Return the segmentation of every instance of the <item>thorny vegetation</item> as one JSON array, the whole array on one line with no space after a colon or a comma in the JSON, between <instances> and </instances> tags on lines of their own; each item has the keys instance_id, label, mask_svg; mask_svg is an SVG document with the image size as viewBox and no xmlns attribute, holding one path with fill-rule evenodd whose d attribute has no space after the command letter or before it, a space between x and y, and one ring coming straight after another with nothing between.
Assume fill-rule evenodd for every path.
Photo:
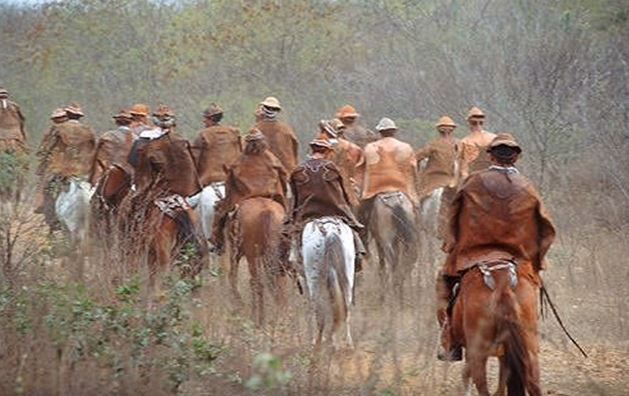
<instances>
[{"instance_id":1,"label":"thorny vegetation","mask_svg":"<svg viewBox=\"0 0 629 396\"><path fill-rule=\"evenodd\" d=\"M35 147L45 128L50 110L72 100L81 102L91 124L101 132L111 127L110 117L119 107L142 101L171 104L179 115L179 130L190 137L201 126L199 112L212 100L226 108L226 121L248 129L255 104L268 93L279 97L303 144L309 139L318 120L329 116L343 103L354 103L368 126L385 114L403 126L402 138L418 147L435 134L432 125L440 114L450 114L462 125L464 111L473 103L487 112L490 131L512 130L525 147L524 170L540 187L559 228L559 240L551 252L551 264L545 279L569 326L593 357L586 361L578 358L550 319L542 323L542 383L548 391L565 394L625 394L627 386L623 363L629 354L627 339L629 227L629 41L629 7L622 0L520 1L236 1L208 0L167 2L134 0L74 1L27 7L0 4L0 80L25 112L31 147ZM433 277L437 263L423 246L422 257L408 279L414 290L402 308L389 302L372 267L358 281L353 319L356 352L328 353L313 365L305 299L292 289L289 306L264 328L253 327L247 309L232 302L219 267L213 264L195 285L171 276L158 303L149 308L144 291L145 273L127 275L124 259L113 253L103 254L97 243L84 247L71 246L61 234L48 235L40 216L32 214L32 180L18 206L2 205L0 216L0 317L0 394L300 394L451 394L459 384L458 371L434 360L437 330L433 314ZM3 184L20 164L2 164L0 178Z\"/></svg>"}]
</instances>

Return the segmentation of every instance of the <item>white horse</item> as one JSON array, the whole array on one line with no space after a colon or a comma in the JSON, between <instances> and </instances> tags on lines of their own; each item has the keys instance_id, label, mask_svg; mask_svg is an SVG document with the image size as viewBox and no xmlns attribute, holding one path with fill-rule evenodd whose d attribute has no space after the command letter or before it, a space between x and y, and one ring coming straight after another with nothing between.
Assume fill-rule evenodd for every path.
<instances>
[{"instance_id":1,"label":"white horse","mask_svg":"<svg viewBox=\"0 0 629 396\"><path fill-rule=\"evenodd\" d=\"M311 307L317 326L314 342L315 347L319 347L323 339L324 329L329 328L329 338L336 349L336 342L335 335L344 321L348 346L353 347L350 326L350 308L353 296L355 251L354 238L351 228L339 218L333 217L322 217L306 224L302 234L302 254L305 274Z\"/></svg>"},{"instance_id":2,"label":"white horse","mask_svg":"<svg viewBox=\"0 0 629 396\"><path fill-rule=\"evenodd\" d=\"M215 204L221 199L225 197L225 182L216 182L207 186L198 194L189 198L189 203L198 213L201 220L202 231L206 239L210 239L212 232L212 225L215 213Z\"/></svg>"},{"instance_id":3,"label":"white horse","mask_svg":"<svg viewBox=\"0 0 629 396\"><path fill-rule=\"evenodd\" d=\"M432 235L437 236L439 223L439 215L441 208L443 192L444 192L444 186L433 190L430 195L423 200L421 204L421 211L422 227Z\"/></svg>"},{"instance_id":4,"label":"white horse","mask_svg":"<svg viewBox=\"0 0 629 396\"><path fill-rule=\"evenodd\" d=\"M60 192L55 202L55 212L57 217L69 232L70 236L73 241L85 241L87 234L90 209L90 200L93 193L94 189L89 182L74 178L71 178L67 190Z\"/></svg>"}]
</instances>

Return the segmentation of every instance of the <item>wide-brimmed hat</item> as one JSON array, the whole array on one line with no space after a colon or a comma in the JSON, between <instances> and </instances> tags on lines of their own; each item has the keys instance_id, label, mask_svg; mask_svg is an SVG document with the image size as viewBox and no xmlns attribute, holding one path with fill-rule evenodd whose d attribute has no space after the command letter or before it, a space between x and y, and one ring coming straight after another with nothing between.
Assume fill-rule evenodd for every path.
<instances>
[{"instance_id":1,"label":"wide-brimmed hat","mask_svg":"<svg viewBox=\"0 0 629 396\"><path fill-rule=\"evenodd\" d=\"M150 111L150 109L148 105L140 103L139 103L132 106L129 111L130 114L136 116L143 116L145 117L149 115Z\"/></svg>"},{"instance_id":2,"label":"wide-brimmed hat","mask_svg":"<svg viewBox=\"0 0 629 396\"><path fill-rule=\"evenodd\" d=\"M389 118L385 117L386 118L382 118L376 126L376 130L380 132L387 130L396 130L398 129L394 121Z\"/></svg>"},{"instance_id":3,"label":"wide-brimmed hat","mask_svg":"<svg viewBox=\"0 0 629 396\"><path fill-rule=\"evenodd\" d=\"M276 97L270 96L266 98L259 104L261 105L269 108L281 110L281 106L279 101Z\"/></svg>"},{"instance_id":4,"label":"wide-brimmed hat","mask_svg":"<svg viewBox=\"0 0 629 396\"><path fill-rule=\"evenodd\" d=\"M319 124L318 124L321 131L325 132L326 134L332 138L336 138L338 137L337 130L331 125L330 121L326 120L320 120Z\"/></svg>"},{"instance_id":5,"label":"wide-brimmed hat","mask_svg":"<svg viewBox=\"0 0 629 396\"><path fill-rule=\"evenodd\" d=\"M53 119L58 118L67 117L67 114L64 108L57 108L51 113L50 118Z\"/></svg>"},{"instance_id":6,"label":"wide-brimmed hat","mask_svg":"<svg viewBox=\"0 0 629 396\"><path fill-rule=\"evenodd\" d=\"M253 127L245 137L245 141L248 142L256 141L265 139L265 137L263 133L258 129Z\"/></svg>"},{"instance_id":7,"label":"wide-brimmed hat","mask_svg":"<svg viewBox=\"0 0 629 396\"><path fill-rule=\"evenodd\" d=\"M501 146L507 146L512 148L519 152L523 151L511 133L498 133L494 139L490 143L486 151L490 151L495 148Z\"/></svg>"},{"instance_id":8,"label":"wide-brimmed hat","mask_svg":"<svg viewBox=\"0 0 629 396\"><path fill-rule=\"evenodd\" d=\"M474 118L485 118L485 115L481 109L475 106L472 106L468 112L467 119Z\"/></svg>"},{"instance_id":9,"label":"wide-brimmed hat","mask_svg":"<svg viewBox=\"0 0 629 396\"><path fill-rule=\"evenodd\" d=\"M332 127L339 133L346 128L345 124L339 119L337 118L335 118L329 121L329 122Z\"/></svg>"},{"instance_id":10,"label":"wide-brimmed hat","mask_svg":"<svg viewBox=\"0 0 629 396\"><path fill-rule=\"evenodd\" d=\"M8 90L2 87L0 87L0 96L8 96L9 94Z\"/></svg>"},{"instance_id":11,"label":"wide-brimmed hat","mask_svg":"<svg viewBox=\"0 0 629 396\"><path fill-rule=\"evenodd\" d=\"M133 117L131 113L128 110L124 109L120 109L119 112L113 115L112 118L117 119L126 119L131 120Z\"/></svg>"},{"instance_id":12,"label":"wide-brimmed hat","mask_svg":"<svg viewBox=\"0 0 629 396\"><path fill-rule=\"evenodd\" d=\"M207 118L214 116L214 115L223 114L223 109L215 103L211 103L208 107L203 113L203 116Z\"/></svg>"},{"instance_id":13,"label":"wide-brimmed hat","mask_svg":"<svg viewBox=\"0 0 629 396\"><path fill-rule=\"evenodd\" d=\"M354 107L348 104L343 106L337 111L336 118L342 119L345 118L355 118L359 116L359 114Z\"/></svg>"},{"instance_id":14,"label":"wide-brimmed hat","mask_svg":"<svg viewBox=\"0 0 629 396\"><path fill-rule=\"evenodd\" d=\"M330 150L334 149L333 148L332 144L327 140L323 139L314 139L308 144L312 147L319 147L324 148Z\"/></svg>"},{"instance_id":15,"label":"wide-brimmed hat","mask_svg":"<svg viewBox=\"0 0 629 396\"><path fill-rule=\"evenodd\" d=\"M80 106L78 103L73 103L69 105L64 109L67 114L72 114L78 116L83 117L84 115Z\"/></svg>"},{"instance_id":16,"label":"wide-brimmed hat","mask_svg":"<svg viewBox=\"0 0 629 396\"><path fill-rule=\"evenodd\" d=\"M451 127L456 128L457 125L456 124L449 116L442 116L435 125L436 127L447 126Z\"/></svg>"}]
</instances>

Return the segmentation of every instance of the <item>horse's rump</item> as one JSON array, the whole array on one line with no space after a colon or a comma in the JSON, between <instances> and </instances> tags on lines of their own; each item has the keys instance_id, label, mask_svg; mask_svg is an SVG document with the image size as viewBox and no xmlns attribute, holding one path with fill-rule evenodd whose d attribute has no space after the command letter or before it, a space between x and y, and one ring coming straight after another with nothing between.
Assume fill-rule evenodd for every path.
<instances>
[{"instance_id":1,"label":"horse's rump","mask_svg":"<svg viewBox=\"0 0 629 396\"><path fill-rule=\"evenodd\" d=\"M304 270L310 298L318 324L319 333L317 343L321 341L322 334L327 322L326 318L331 314L332 322L330 330L333 336L343 321L347 324L347 335L349 343L352 343L349 328L349 310L353 294L355 249L352 230L341 219L334 217L324 217L305 224L302 234L302 243Z\"/></svg>"},{"instance_id":2,"label":"horse's rump","mask_svg":"<svg viewBox=\"0 0 629 396\"><path fill-rule=\"evenodd\" d=\"M114 208L118 206L122 200L128 193L131 187L131 183L132 175L124 167L117 164L113 164L103 173L96 186L95 197L101 201L109 208Z\"/></svg>"},{"instance_id":3,"label":"horse's rump","mask_svg":"<svg viewBox=\"0 0 629 396\"><path fill-rule=\"evenodd\" d=\"M89 217L89 202L93 192L92 188L88 182L75 179L70 179L66 190L60 192L55 201L55 212L59 220L68 230L73 237L79 237L86 229L87 221Z\"/></svg>"},{"instance_id":4,"label":"horse's rump","mask_svg":"<svg viewBox=\"0 0 629 396\"><path fill-rule=\"evenodd\" d=\"M371 212L371 218L369 224L371 233L383 250L385 255L390 263L395 265L398 260L396 258L405 258L409 261L415 261L417 254L418 234L416 222L416 218L414 206L408 197L402 192L379 193L375 198Z\"/></svg>"},{"instance_id":5,"label":"horse's rump","mask_svg":"<svg viewBox=\"0 0 629 396\"><path fill-rule=\"evenodd\" d=\"M271 199L260 197L246 199L240 203L233 217L231 239L233 246L237 248L239 255L244 255L248 260L256 258L262 257L266 266L276 267L279 262L277 255L280 238L280 233L283 219L285 215L285 211L282 205ZM272 268L275 270L280 270L280 268Z\"/></svg>"},{"instance_id":6,"label":"horse's rump","mask_svg":"<svg viewBox=\"0 0 629 396\"><path fill-rule=\"evenodd\" d=\"M462 344L467 350L466 363L470 366L479 365L483 357L496 356L504 360L507 377L507 385L510 395L524 395L524 389L540 388L536 381L536 369L530 359L530 353L537 354L537 321L536 317L537 301L535 277L530 263L522 264L516 268L514 262L500 260L480 264L473 267L466 272L461 280L460 291L452 313L452 328L454 342Z\"/></svg>"}]
</instances>

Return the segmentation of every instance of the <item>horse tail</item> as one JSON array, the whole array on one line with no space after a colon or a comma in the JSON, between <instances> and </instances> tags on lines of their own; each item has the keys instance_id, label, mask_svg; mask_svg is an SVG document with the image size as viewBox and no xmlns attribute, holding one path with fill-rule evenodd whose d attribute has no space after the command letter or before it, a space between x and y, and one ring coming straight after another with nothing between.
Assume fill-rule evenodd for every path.
<instances>
[{"instance_id":1,"label":"horse tail","mask_svg":"<svg viewBox=\"0 0 629 396\"><path fill-rule=\"evenodd\" d=\"M347 318L347 302L346 298L349 287L349 281L345 271L344 258L342 246L342 241L336 233L328 233L325 238L324 262L324 266L327 270L327 285L332 304L333 324L333 331L336 331L341 323Z\"/></svg>"},{"instance_id":2,"label":"horse tail","mask_svg":"<svg viewBox=\"0 0 629 396\"><path fill-rule=\"evenodd\" d=\"M525 396L525 391L528 380L529 357L526 345L523 328L520 323L518 312L518 303L512 290L508 283L502 286L497 300L498 304L496 309L497 321L497 334L502 343L504 350L505 365L507 370L507 387L509 396Z\"/></svg>"},{"instance_id":3,"label":"horse tail","mask_svg":"<svg viewBox=\"0 0 629 396\"><path fill-rule=\"evenodd\" d=\"M415 223L402 205L398 204L392 208L392 218L394 227L398 236L398 243L400 243L404 251L408 252L416 248L416 239L417 235Z\"/></svg>"}]
</instances>

